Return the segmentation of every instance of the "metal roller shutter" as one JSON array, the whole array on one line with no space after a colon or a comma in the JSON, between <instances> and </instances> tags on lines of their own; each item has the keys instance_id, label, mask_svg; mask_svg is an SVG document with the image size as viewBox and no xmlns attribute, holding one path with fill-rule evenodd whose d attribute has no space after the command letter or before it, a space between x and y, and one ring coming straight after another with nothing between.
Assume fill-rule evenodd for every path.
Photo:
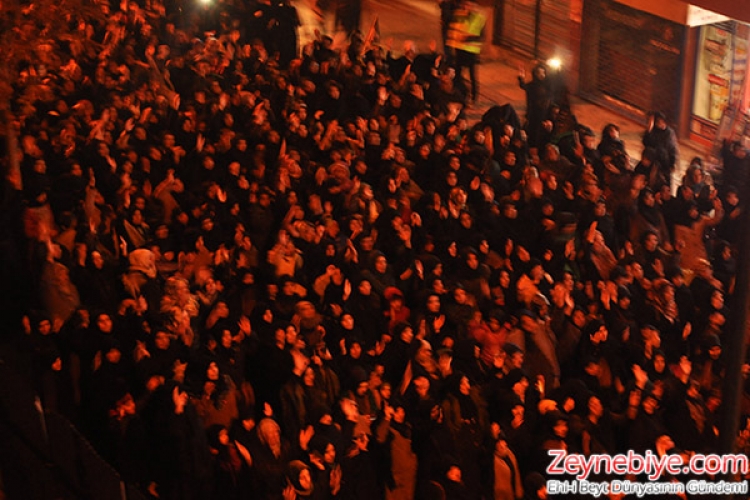
<instances>
[{"instance_id":1,"label":"metal roller shutter","mask_svg":"<svg viewBox=\"0 0 750 500\"><path fill-rule=\"evenodd\" d=\"M536 14L536 0L505 0L504 4L503 29L502 41L506 45L533 56L535 44Z\"/></svg>"},{"instance_id":2,"label":"metal roller shutter","mask_svg":"<svg viewBox=\"0 0 750 500\"><path fill-rule=\"evenodd\" d=\"M542 0L540 12L539 49L538 57L542 59L547 59L554 56L559 56L569 52L570 26L570 0Z\"/></svg>"},{"instance_id":3,"label":"metal roller shutter","mask_svg":"<svg viewBox=\"0 0 750 500\"><path fill-rule=\"evenodd\" d=\"M681 47L684 36L684 26L611 2L604 2L601 10L601 28L598 43L598 57L596 62L598 91L623 103L643 111L659 109L666 113L669 119L674 119L678 113L681 63Z\"/></svg>"}]
</instances>

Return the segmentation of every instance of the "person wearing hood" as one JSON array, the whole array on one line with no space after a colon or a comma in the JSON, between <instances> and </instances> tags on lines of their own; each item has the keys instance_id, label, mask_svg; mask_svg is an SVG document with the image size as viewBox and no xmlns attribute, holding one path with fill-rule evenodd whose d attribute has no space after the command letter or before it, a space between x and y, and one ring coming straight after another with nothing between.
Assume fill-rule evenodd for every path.
<instances>
[{"instance_id":1,"label":"person wearing hood","mask_svg":"<svg viewBox=\"0 0 750 500\"><path fill-rule=\"evenodd\" d=\"M129 391L130 383L128 370L123 360L121 363L122 354L119 343L116 339L110 336L101 340L99 349L93 362L94 369L82 395L82 412L85 416L85 422L88 422L88 436L100 452L110 457L112 456L112 443L105 441L108 412L115 404L114 395Z\"/></svg>"},{"instance_id":2,"label":"person wearing hood","mask_svg":"<svg viewBox=\"0 0 750 500\"><path fill-rule=\"evenodd\" d=\"M615 124L609 123L603 128L600 142L597 149L603 161L612 161L616 158L621 157L627 157L627 152L624 143L620 137L620 128Z\"/></svg>"},{"instance_id":3,"label":"person wearing hood","mask_svg":"<svg viewBox=\"0 0 750 500\"><path fill-rule=\"evenodd\" d=\"M249 374L252 385L256 390L256 397L257 405L262 406L264 402L270 404L272 408L277 409L281 408L280 395L281 389L291 376L295 361L286 345L286 324L276 322L273 326L274 337L272 342L263 342L254 358L248 361L247 365L251 370Z\"/></svg>"}]
</instances>

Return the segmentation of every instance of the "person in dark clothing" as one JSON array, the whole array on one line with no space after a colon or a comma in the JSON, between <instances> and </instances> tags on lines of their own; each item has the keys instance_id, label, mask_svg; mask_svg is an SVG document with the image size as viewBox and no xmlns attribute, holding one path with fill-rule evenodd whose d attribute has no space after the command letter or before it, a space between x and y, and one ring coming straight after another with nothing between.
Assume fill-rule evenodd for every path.
<instances>
[{"instance_id":1,"label":"person in dark clothing","mask_svg":"<svg viewBox=\"0 0 750 500\"><path fill-rule=\"evenodd\" d=\"M228 499L232 500L243 498L249 485L247 480L249 472L249 468L252 464L252 458L247 449L240 443L230 441L229 432L225 427L217 424L210 427L207 431L210 449L213 456L215 486L212 498L219 499Z\"/></svg>"},{"instance_id":2,"label":"person in dark clothing","mask_svg":"<svg viewBox=\"0 0 750 500\"><path fill-rule=\"evenodd\" d=\"M366 432L354 432L353 442L342 461L342 480L339 498L351 500L359 499L372 500L382 498L382 488L378 481L377 474L377 468L374 455L370 448L370 437Z\"/></svg>"},{"instance_id":3,"label":"person in dark clothing","mask_svg":"<svg viewBox=\"0 0 750 500\"><path fill-rule=\"evenodd\" d=\"M360 28L362 9L362 0L339 0L336 15L336 24L341 26L341 27L348 36Z\"/></svg>"},{"instance_id":4,"label":"person in dark clothing","mask_svg":"<svg viewBox=\"0 0 750 500\"><path fill-rule=\"evenodd\" d=\"M643 145L648 148L653 148L656 156L656 160L661 169L661 173L666 180L666 183L671 186L671 178L677 164L679 153L676 135L674 130L668 126L665 115L661 112L657 111L649 116L649 120L648 127L643 137Z\"/></svg>"},{"instance_id":5,"label":"person in dark clothing","mask_svg":"<svg viewBox=\"0 0 750 500\"><path fill-rule=\"evenodd\" d=\"M156 484L156 490L161 498L180 500L200 500L209 499L212 482L210 466L210 453L205 433L192 406L188 404L188 395L179 384L172 383L163 387L153 403L161 406L155 409L156 413L151 434L152 477Z\"/></svg>"},{"instance_id":6,"label":"person in dark clothing","mask_svg":"<svg viewBox=\"0 0 750 500\"><path fill-rule=\"evenodd\" d=\"M654 450L656 445L657 438L665 434L665 429L662 418L659 411L660 399L657 395L652 392L647 392L643 395L637 415L633 420L629 432L630 440L628 446L637 452L642 453L648 450Z\"/></svg>"},{"instance_id":7,"label":"person in dark clothing","mask_svg":"<svg viewBox=\"0 0 750 500\"><path fill-rule=\"evenodd\" d=\"M722 184L724 197L728 194L729 188L731 186L737 189L737 193L744 193L744 188L747 183L747 176L750 171L750 157L748 157L747 152L743 145L737 141L730 143L725 140L722 147L721 154L723 167Z\"/></svg>"},{"instance_id":8,"label":"person in dark clothing","mask_svg":"<svg viewBox=\"0 0 750 500\"><path fill-rule=\"evenodd\" d=\"M290 457L291 448L289 443L282 438L279 426L273 419L267 417L259 421L256 429L257 437L248 450L250 455L253 459L252 479L253 489L256 498L267 500L278 500L282 498L282 493L285 487L285 474Z\"/></svg>"},{"instance_id":9,"label":"person in dark clothing","mask_svg":"<svg viewBox=\"0 0 750 500\"><path fill-rule=\"evenodd\" d=\"M282 0L275 8L274 17L277 23L274 32L275 37L277 40L276 45L279 51L279 63L281 67L287 67L291 61L297 57L299 52L297 30L301 23L296 9L289 0Z\"/></svg>"},{"instance_id":10,"label":"person in dark clothing","mask_svg":"<svg viewBox=\"0 0 750 500\"><path fill-rule=\"evenodd\" d=\"M675 198L661 180L677 159L673 132L658 119L646 136L648 147L634 173L616 123L607 124L597 149L591 132L559 98L553 76L538 65L530 82L518 81L528 97L526 135L511 104L494 107L473 124L460 103L477 96L455 72L477 63L485 19L473 2L442 1L444 33L463 60L434 50L418 55L410 42L402 59L387 57L375 40L356 32L361 0L338 2L350 36L344 47L322 32L297 52L297 12L287 0L254 0L245 5L211 4L179 14L179 2L136 2L101 19L70 17L74 37L49 43L67 64L47 69L26 64L9 67L14 87L6 118L18 128L20 172L9 168L0 195L0 268L8 340L31 359L32 385L45 411L60 411L73 418L98 452L141 490L166 499L254 498L258 500L407 497L479 498L499 490L518 500L521 477L548 464L549 448L588 453L668 448L670 433L680 445L714 453L713 422L727 370L721 343L730 312L743 201L725 182L719 203L696 158ZM741 189L747 165L744 149L728 144L723 156L726 179ZM682 355L689 358L697 391L678 375ZM510 451L492 448L501 427ZM541 484L530 484L525 492L531 499L544 494ZM502 481L516 484L492 484L489 461ZM388 431L367 442L372 431Z\"/></svg>"},{"instance_id":11,"label":"person in dark clothing","mask_svg":"<svg viewBox=\"0 0 750 500\"><path fill-rule=\"evenodd\" d=\"M525 80L526 76L525 70L521 69L518 79L520 87L525 90L526 94L527 108L525 129L528 135L528 142L529 146L538 148L544 145L539 143L542 132L543 123L553 99L551 86L547 78L547 67L541 64L534 67L532 71L532 80L528 82Z\"/></svg>"}]
</instances>

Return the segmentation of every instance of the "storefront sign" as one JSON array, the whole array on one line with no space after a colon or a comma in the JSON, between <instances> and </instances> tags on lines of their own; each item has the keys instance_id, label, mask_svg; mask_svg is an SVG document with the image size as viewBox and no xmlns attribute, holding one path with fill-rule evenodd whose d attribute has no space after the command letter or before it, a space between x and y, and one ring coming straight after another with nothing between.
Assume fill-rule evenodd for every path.
<instances>
[{"instance_id":1,"label":"storefront sign","mask_svg":"<svg viewBox=\"0 0 750 500\"><path fill-rule=\"evenodd\" d=\"M750 26L743 24L737 23L734 39L733 61L732 72L732 82L730 98L730 102L743 105L746 91L747 79L748 53L748 40L750 37Z\"/></svg>"},{"instance_id":2,"label":"storefront sign","mask_svg":"<svg viewBox=\"0 0 750 500\"><path fill-rule=\"evenodd\" d=\"M724 110L729 102L732 77L733 58L732 53L733 36L731 32L718 26L707 26L702 29L696 71L694 100L693 107L693 114L706 120L717 123L721 120Z\"/></svg>"},{"instance_id":3,"label":"storefront sign","mask_svg":"<svg viewBox=\"0 0 750 500\"><path fill-rule=\"evenodd\" d=\"M686 24L692 27L723 22L729 20L728 17L706 9L693 5L688 5Z\"/></svg>"}]
</instances>

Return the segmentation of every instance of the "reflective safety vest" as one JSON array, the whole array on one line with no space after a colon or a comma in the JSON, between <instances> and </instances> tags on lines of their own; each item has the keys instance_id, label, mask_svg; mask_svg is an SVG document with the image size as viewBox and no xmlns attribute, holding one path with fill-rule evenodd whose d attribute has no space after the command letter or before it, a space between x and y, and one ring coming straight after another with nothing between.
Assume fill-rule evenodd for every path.
<instances>
[{"instance_id":1,"label":"reflective safety vest","mask_svg":"<svg viewBox=\"0 0 750 500\"><path fill-rule=\"evenodd\" d=\"M446 45L455 49L476 54L480 54L483 38L483 32L486 22L485 16L479 12L474 11L470 11L465 14L459 15L450 25Z\"/></svg>"}]
</instances>

